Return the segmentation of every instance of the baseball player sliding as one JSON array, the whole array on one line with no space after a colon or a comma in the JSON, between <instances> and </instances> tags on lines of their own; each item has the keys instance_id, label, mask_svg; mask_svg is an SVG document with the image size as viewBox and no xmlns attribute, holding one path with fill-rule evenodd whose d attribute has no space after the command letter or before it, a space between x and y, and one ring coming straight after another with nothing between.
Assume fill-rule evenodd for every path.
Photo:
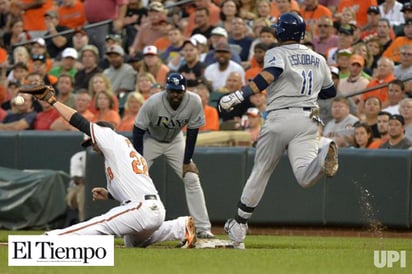
<instances>
[{"instance_id":1,"label":"baseball player sliding","mask_svg":"<svg viewBox=\"0 0 412 274\"><path fill-rule=\"evenodd\" d=\"M73 109L61 103L56 101L53 88L49 86L38 86L33 88L27 87L20 88L20 92L33 94L37 98L47 102L51 105L73 126L91 137L83 143L83 146L92 146L94 150L103 156L108 188L98 187L92 189L93 199L98 200L115 199L122 204L102 215L66 228L49 231L45 235L110 235L123 236L126 247L144 247L156 242L170 240L183 240L183 247L193 247L196 240L194 223L192 217L181 217L174 220L164 222L165 210L157 191L148 173L148 166L145 159L134 148L131 142L125 137L116 133L110 123L104 122L91 123Z\"/></svg>"},{"instance_id":2,"label":"baseball player sliding","mask_svg":"<svg viewBox=\"0 0 412 274\"><path fill-rule=\"evenodd\" d=\"M194 219L198 238L215 238L211 231L211 226L208 215L203 192L198 175L199 172L195 164L192 160L193 155L199 128L205 124L205 119L202 105L200 97L196 94L186 90L186 80L180 73L172 73L167 77L166 91L157 93L151 96L143 105L136 118L133 133L133 142L138 152L144 155L150 169L154 160L164 154L169 164L174 170L179 177L183 179L187 203L189 212ZM187 125L186 141L181 129Z\"/></svg>"},{"instance_id":3,"label":"baseball player sliding","mask_svg":"<svg viewBox=\"0 0 412 274\"><path fill-rule=\"evenodd\" d=\"M317 116L318 110L317 98L324 99L336 96L336 92L327 63L323 57L299 42L304 38L306 25L303 19L295 13L286 13L281 15L275 28L280 45L269 50L265 54L263 71L259 74L245 87L240 90L222 97L218 105L221 111L229 111L236 105L244 101L246 97L266 89L268 93L267 106L267 119L261 130L257 143L253 169L243 189L235 217L226 221L225 229L231 240L238 244L242 243L246 236L248 227L247 223L261 199L270 176L276 167L285 150L287 148L289 160L298 183L305 188L312 186L325 174L329 176L334 176L338 169L337 146L332 140L327 139L319 150L319 142L317 137L318 125L321 121Z\"/></svg>"}]
</instances>

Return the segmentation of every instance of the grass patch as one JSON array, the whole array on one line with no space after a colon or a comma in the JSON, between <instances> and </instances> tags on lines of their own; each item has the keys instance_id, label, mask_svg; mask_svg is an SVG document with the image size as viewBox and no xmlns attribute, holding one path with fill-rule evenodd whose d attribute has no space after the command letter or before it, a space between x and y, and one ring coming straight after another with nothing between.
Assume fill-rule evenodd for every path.
<instances>
[{"instance_id":1,"label":"grass patch","mask_svg":"<svg viewBox=\"0 0 412 274\"><path fill-rule=\"evenodd\" d=\"M115 247L115 267L7 267L8 254L6 246L0 246L0 274L22 273L38 274L72 273L76 274L127 273L163 273L174 274L189 273L225 274L278 273L363 273L412 273L412 239L378 238L322 237L287 236L249 235L245 242L246 250L220 249L177 249L173 248L178 242L170 242L157 244L145 249ZM400 268L397 262L393 268L375 269L373 254L373 250L406 250L406 268ZM42 234L42 231L0 231L0 242L7 242L7 236L11 234L21 235ZM115 239L115 245L122 245L122 239ZM218 237L227 239L225 234Z\"/></svg>"}]
</instances>

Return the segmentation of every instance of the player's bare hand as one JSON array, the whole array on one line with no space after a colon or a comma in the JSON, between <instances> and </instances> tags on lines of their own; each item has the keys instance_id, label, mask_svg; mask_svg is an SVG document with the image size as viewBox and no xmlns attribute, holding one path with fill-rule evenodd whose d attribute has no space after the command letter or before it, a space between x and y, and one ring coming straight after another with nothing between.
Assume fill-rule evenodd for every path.
<instances>
[{"instance_id":1,"label":"player's bare hand","mask_svg":"<svg viewBox=\"0 0 412 274\"><path fill-rule=\"evenodd\" d=\"M105 188L99 187L97 187L92 189L93 201L100 200L107 200L108 198L108 192Z\"/></svg>"},{"instance_id":2,"label":"player's bare hand","mask_svg":"<svg viewBox=\"0 0 412 274\"><path fill-rule=\"evenodd\" d=\"M226 95L221 98L219 102L218 107L220 112L223 110L227 111L231 111L235 105L237 105L244 101L244 97L242 91L239 91L239 90L232 93Z\"/></svg>"},{"instance_id":3,"label":"player's bare hand","mask_svg":"<svg viewBox=\"0 0 412 274\"><path fill-rule=\"evenodd\" d=\"M194 174L199 174L199 170L196 165L192 160L189 164L183 164L183 173L182 177L185 177L186 173L191 172L196 173Z\"/></svg>"}]
</instances>

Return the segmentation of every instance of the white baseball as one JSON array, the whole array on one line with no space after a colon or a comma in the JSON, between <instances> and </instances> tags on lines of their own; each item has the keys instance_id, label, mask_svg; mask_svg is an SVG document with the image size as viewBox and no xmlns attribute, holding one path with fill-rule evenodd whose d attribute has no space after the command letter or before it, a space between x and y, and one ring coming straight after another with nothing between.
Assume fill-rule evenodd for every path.
<instances>
[{"instance_id":1,"label":"white baseball","mask_svg":"<svg viewBox=\"0 0 412 274\"><path fill-rule=\"evenodd\" d=\"M23 97L19 95L14 98L14 102L16 105L20 105L24 104L25 101Z\"/></svg>"}]
</instances>

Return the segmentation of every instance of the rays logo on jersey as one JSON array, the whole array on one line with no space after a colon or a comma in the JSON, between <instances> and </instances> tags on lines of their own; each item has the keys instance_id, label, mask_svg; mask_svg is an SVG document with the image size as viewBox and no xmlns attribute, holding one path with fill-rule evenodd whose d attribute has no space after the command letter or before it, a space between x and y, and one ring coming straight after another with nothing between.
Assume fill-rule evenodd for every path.
<instances>
[{"instance_id":1,"label":"rays logo on jersey","mask_svg":"<svg viewBox=\"0 0 412 274\"><path fill-rule=\"evenodd\" d=\"M171 117L163 116L158 116L156 126L162 127L162 126L168 129L177 128L181 128L184 126L188 123L188 121L187 119L179 120L176 119L176 120L169 118Z\"/></svg>"},{"instance_id":2,"label":"rays logo on jersey","mask_svg":"<svg viewBox=\"0 0 412 274\"><path fill-rule=\"evenodd\" d=\"M272 64L276 61L276 57L274 55L271 60L270 59L268 63L270 64Z\"/></svg>"}]
</instances>

